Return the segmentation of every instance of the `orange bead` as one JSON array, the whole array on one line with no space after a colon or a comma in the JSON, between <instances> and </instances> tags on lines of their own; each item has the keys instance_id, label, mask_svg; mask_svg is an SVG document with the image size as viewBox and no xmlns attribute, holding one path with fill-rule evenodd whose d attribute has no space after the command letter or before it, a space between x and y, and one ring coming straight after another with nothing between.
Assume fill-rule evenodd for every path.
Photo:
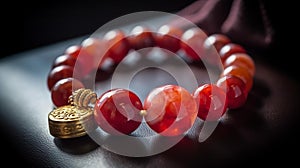
<instances>
[{"instance_id":1,"label":"orange bead","mask_svg":"<svg viewBox=\"0 0 300 168\"><path fill-rule=\"evenodd\" d=\"M177 136L183 134L191 128L197 116L197 106L196 102L190 93L185 89L179 86L175 85L166 85L156 88L151 91L147 97L144 102L144 109L148 112L145 116L145 120L151 129L160 134L164 136Z\"/></svg>"},{"instance_id":2,"label":"orange bead","mask_svg":"<svg viewBox=\"0 0 300 168\"><path fill-rule=\"evenodd\" d=\"M241 45L233 43L228 43L230 44L227 44L221 48L219 52L222 62L223 62L231 55L237 53L246 53L246 51Z\"/></svg>"},{"instance_id":3,"label":"orange bead","mask_svg":"<svg viewBox=\"0 0 300 168\"><path fill-rule=\"evenodd\" d=\"M205 40L204 44L204 48L207 49L211 49L209 48L213 47L215 48L217 52L219 52L221 48L225 45L230 43L231 42L229 38L227 36L220 34L213 34L211 35Z\"/></svg>"},{"instance_id":4,"label":"orange bead","mask_svg":"<svg viewBox=\"0 0 300 168\"><path fill-rule=\"evenodd\" d=\"M236 53L238 54L234 54L230 56L225 60L224 65L225 68L229 66L234 65L241 67L243 67L249 70L252 76L254 75L255 71L255 64L253 60L248 54L244 53Z\"/></svg>"},{"instance_id":5,"label":"orange bead","mask_svg":"<svg viewBox=\"0 0 300 168\"><path fill-rule=\"evenodd\" d=\"M243 67L240 67L233 65L231 66L226 67L222 73L221 72L221 77L228 75L232 75L240 78L245 83L246 87L246 91L247 93L251 90L253 83L253 78L250 72L250 71Z\"/></svg>"}]
</instances>

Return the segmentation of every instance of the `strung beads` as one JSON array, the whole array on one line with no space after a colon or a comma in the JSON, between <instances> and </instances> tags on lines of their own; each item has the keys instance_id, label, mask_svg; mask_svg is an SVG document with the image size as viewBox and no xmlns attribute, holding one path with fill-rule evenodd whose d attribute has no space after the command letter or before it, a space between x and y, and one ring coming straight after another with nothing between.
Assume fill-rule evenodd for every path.
<instances>
[{"instance_id":1,"label":"strung beads","mask_svg":"<svg viewBox=\"0 0 300 168\"><path fill-rule=\"evenodd\" d=\"M81 107L87 107L92 99L95 103L94 108L94 118L99 127L108 133L113 135L130 134L138 128L144 118L149 127L155 132L165 136L176 136L184 134L191 128L197 116L204 121L215 121L220 119L228 109L236 109L242 107L246 101L253 84L253 77L255 73L255 65L253 59L247 54L245 49L241 46L232 42L227 36L219 34L213 34L209 36L199 29L191 28L184 31L178 28L167 25L162 25L155 34L146 26L137 26L132 29L127 37L122 30L112 30L108 32L100 39L91 37L86 39L79 45L74 45L67 48L64 53L55 59L47 79L48 88L51 92L51 96L53 103L56 107L67 105L70 98L76 99L78 103L72 104ZM156 88L151 91L143 103L136 94L131 91L119 88L115 88L105 92L96 99L97 96L92 91L84 89L78 90L85 87L81 80L92 71L98 69L103 64L97 60L110 58L117 64L121 62L131 49L136 50L156 46L173 52L184 51L187 57L194 61L199 61L200 59L206 59L211 63L215 64L215 58L208 58L207 52L215 51L218 58L224 67L216 83L200 85L193 93L189 93L186 89L176 85L167 85ZM75 64L77 76L74 78ZM91 99L85 99L85 95L89 95Z\"/></svg>"}]
</instances>

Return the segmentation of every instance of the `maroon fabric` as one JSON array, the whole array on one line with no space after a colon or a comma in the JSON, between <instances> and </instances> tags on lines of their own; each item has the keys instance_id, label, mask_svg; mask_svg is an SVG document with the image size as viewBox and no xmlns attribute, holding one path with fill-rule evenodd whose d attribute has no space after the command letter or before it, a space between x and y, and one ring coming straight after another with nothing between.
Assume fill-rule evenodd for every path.
<instances>
[{"instance_id":1,"label":"maroon fabric","mask_svg":"<svg viewBox=\"0 0 300 168\"><path fill-rule=\"evenodd\" d=\"M234 42L239 43L248 47L253 47L264 50L269 48L274 41L274 35L273 26L271 23L265 6L266 6L265 2L260 0L245 1L241 0L198 0L193 3L180 11L177 14L189 20L197 25L209 34L218 33L225 34L231 38ZM183 24L178 22L177 24Z\"/></svg>"}]
</instances>

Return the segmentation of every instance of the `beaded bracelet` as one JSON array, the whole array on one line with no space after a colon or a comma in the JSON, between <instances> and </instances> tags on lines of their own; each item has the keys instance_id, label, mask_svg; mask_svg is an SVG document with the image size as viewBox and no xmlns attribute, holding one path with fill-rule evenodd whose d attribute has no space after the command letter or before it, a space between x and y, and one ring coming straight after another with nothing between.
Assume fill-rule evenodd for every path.
<instances>
[{"instance_id":1,"label":"beaded bracelet","mask_svg":"<svg viewBox=\"0 0 300 168\"><path fill-rule=\"evenodd\" d=\"M195 28L191 28L184 31L178 28L166 25L162 25L156 33L151 32L148 28L141 26L137 26L131 30L130 36L126 37L122 30L112 30L106 33L102 39L94 38L88 38L83 41L81 45L74 45L67 48L63 55L57 57L54 61L50 72L47 79L48 88L51 93L52 102L56 108L48 114L49 129L52 136L60 138L72 138L85 135L88 128L93 129L99 127L107 133L115 135L129 134L136 130L144 119L149 127L158 134L165 136L174 136L181 135L191 128L197 116L201 119L207 121L215 121L220 119L228 109L235 109L243 106L252 87L255 70L255 65L253 59L247 54L245 49L241 46L232 42L227 36L220 34L213 34L208 36L203 32ZM206 84L199 86L193 93L189 93L185 88L177 85L165 85L154 89L149 94L143 103L136 94L129 90L118 88L114 88L105 92L98 97L97 94L90 89L85 88L83 80L91 72L101 66L103 62L98 66L95 62L96 57L102 54L104 58L113 60L115 64L119 64L131 49L138 50L144 48L157 46L175 53L182 49L186 56L193 61L205 60L213 65L217 64L214 58L209 58L204 54L206 50L215 49L218 54L224 69L216 83ZM78 68L74 68L75 64L79 64ZM78 75L74 77L76 70ZM79 54L84 56L78 57Z\"/></svg>"}]
</instances>

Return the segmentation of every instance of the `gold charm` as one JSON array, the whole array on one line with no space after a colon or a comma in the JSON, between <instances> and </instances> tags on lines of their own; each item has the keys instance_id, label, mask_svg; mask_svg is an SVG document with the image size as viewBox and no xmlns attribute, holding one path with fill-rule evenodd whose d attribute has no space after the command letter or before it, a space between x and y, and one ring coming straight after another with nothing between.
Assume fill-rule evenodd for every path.
<instances>
[{"instance_id":1,"label":"gold charm","mask_svg":"<svg viewBox=\"0 0 300 168\"><path fill-rule=\"evenodd\" d=\"M62 106L55 109L49 113L48 118L50 133L52 135L55 137L62 138L70 138L79 137L85 135L86 135L87 131L94 129L96 129L96 125L94 121L93 114L93 109L91 108L80 108L76 106L68 105L64 105L66 106Z\"/></svg>"},{"instance_id":2,"label":"gold charm","mask_svg":"<svg viewBox=\"0 0 300 168\"><path fill-rule=\"evenodd\" d=\"M55 137L62 138L72 138L81 136L86 135L87 131L93 130L97 128L93 115L93 107L88 106L96 102L97 95L89 89L79 89L75 91L70 95L69 100L70 105L61 106L55 109L48 114L48 119L50 134Z\"/></svg>"},{"instance_id":3,"label":"gold charm","mask_svg":"<svg viewBox=\"0 0 300 168\"><path fill-rule=\"evenodd\" d=\"M94 104L96 101L97 97L96 93L89 89L85 89L81 88L83 89L79 89L73 92L72 94L69 98L69 103L72 105L80 107L87 107L91 104Z\"/></svg>"}]
</instances>

